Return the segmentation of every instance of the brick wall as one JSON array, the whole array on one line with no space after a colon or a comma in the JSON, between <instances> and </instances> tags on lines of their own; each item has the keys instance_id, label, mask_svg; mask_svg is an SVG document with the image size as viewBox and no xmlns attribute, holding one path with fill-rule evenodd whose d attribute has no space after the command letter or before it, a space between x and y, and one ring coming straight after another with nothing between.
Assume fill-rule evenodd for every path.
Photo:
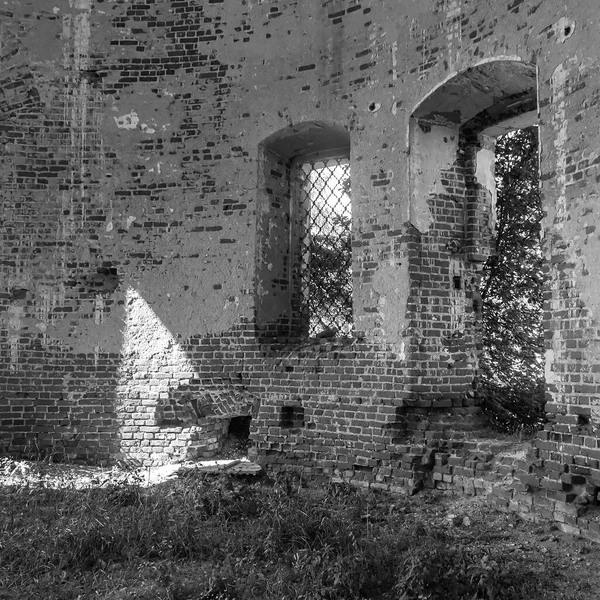
<instances>
[{"instance_id":1,"label":"brick wall","mask_svg":"<svg viewBox=\"0 0 600 600\"><path fill-rule=\"evenodd\" d=\"M368 0L285 0L243 4L196 0L98 1L5 0L0 9L0 277L0 439L14 453L37 450L103 462L126 456L148 463L214 452L231 416L251 414L255 457L278 468L299 469L310 475L347 477L366 485L417 488L427 482L437 452L471 436L480 426L475 386L480 345L478 271L491 246L492 191L481 177L481 138L466 135L465 121L486 112L488 125L520 99L537 73L546 251L551 265L546 299L548 410L550 421L531 451L545 489L574 474L592 485L598 464L598 301L595 265L600 254L596 225L598 78L596 34L600 10L591 2L508 2L445 0L395 4ZM284 205L293 203L292 191L282 184L295 151L281 140L328 146L314 126L349 139L352 182L355 338L329 341L303 339L292 288L296 262ZM436 113L429 132L414 125Z\"/></svg>"}]
</instances>

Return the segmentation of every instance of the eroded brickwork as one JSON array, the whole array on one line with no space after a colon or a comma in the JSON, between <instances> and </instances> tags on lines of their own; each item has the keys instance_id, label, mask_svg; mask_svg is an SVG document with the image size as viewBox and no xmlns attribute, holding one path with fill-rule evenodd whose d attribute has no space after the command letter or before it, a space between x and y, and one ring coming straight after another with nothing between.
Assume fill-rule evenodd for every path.
<instances>
[{"instance_id":1,"label":"eroded brickwork","mask_svg":"<svg viewBox=\"0 0 600 600\"><path fill-rule=\"evenodd\" d=\"M6 450L50 452L102 462L131 457L146 464L211 454L218 446L231 416L252 415L253 455L266 464L388 488L452 485L472 467L450 458L480 427L476 386L480 341L478 272L493 243L493 148L488 127L532 109L540 127L544 233L550 280L546 300L548 425L512 472L516 482L506 506L541 516L550 504L580 527L581 511L561 510L584 490L597 501L600 339L597 264L600 254L596 212L599 155L597 145L599 87L597 38L600 10L591 0L569 2L431 0L388 3L375 0L249 0L238 4L216 0L1 0L0 5L0 245L1 439ZM305 340L294 285L298 279L297 226L289 164L295 156L349 144L352 190L355 335L351 339Z\"/></svg>"}]
</instances>

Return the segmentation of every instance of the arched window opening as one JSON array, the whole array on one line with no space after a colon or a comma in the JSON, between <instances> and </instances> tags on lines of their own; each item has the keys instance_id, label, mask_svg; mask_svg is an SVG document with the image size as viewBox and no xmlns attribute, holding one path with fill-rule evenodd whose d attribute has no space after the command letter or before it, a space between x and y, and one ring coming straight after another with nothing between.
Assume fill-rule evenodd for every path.
<instances>
[{"instance_id":1,"label":"arched window opening","mask_svg":"<svg viewBox=\"0 0 600 600\"><path fill-rule=\"evenodd\" d=\"M531 194L517 203L524 214L506 222L507 208L518 209L515 204L508 206L501 175L495 168L498 148L506 149L506 140L519 139L519 130L537 124L537 74L534 66L514 60L498 60L483 63L449 78L421 102L413 113L410 125L410 220L420 234L419 259L427 273L434 264L438 279L426 285L422 274L413 288L416 304L424 303L416 324L417 330L430 332L428 341L433 357L421 360L417 365L427 376L420 379L419 386L430 384L433 392L437 379L444 378L452 390L467 389L474 385L492 422L504 429L534 425L541 406L515 377L516 357L519 353L524 377L532 376L530 390L537 385L538 339L536 331L534 347L524 348L526 341L518 313L542 288L530 289L512 302L492 303L487 288L490 265L507 263L507 256L498 257L498 251L505 252L498 238L509 228L511 236L518 238L517 221L538 231L537 248L532 250L535 259L542 256L539 247L539 211L529 201L539 201L537 177L537 140L531 139L528 168L536 175L524 184ZM515 259L508 260L516 270L504 274L503 289L517 297L519 288L515 284L520 267ZM492 350L501 342L513 346L504 350L514 354L512 363L505 354L502 366ZM495 328L501 319L513 333L510 344ZM498 379L500 368L505 368L504 383L511 381L510 389ZM504 161L504 166L518 163L516 156ZM428 308L432 294L437 299L434 309ZM529 372L523 366L525 358L532 361ZM531 309L539 317L538 306Z\"/></svg>"},{"instance_id":2,"label":"arched window opening","mask_svg":"<svg viewBox=\"0 0 600 600\"><path fill-rule=\"evenodd\" d=\"M295 161L295 172L299 193L298 209L302 212L301 269L300 293L302 300L302 310L306 316L309 337L350 335L352 326L352 267L351 232L350 164L347 157L306 159L301 157Z\"/></svg>"},{"instance_id":3,"label":"arched window opening","mask_svg":"<svg viewBox=\"0 0 600 600\"><path fill-rule=\"evenodd\" d=\"M541 245L541 220L543 215L539 185L539 161L538 126L531 126L501 133L495 144L495 177L497 193L494 251L483 266L480 288L482 301L483 351L480 362L482 387L489 403L495 405L489 415L497 427L508 430L519 428L533 429L541 424L544 416L545 389L544 377L543 293L545 281L545 259Z\"/></svg>"},{"instance_id":4,"label":"arched window opening","mask_svg":"<svg viewBox=\"0 0 600 600\"><path fill-rule=\"evenodd\" d=\"M310 122L292 126L269 137L260 147L257 216L256 320L259 336L270 338L336 337L349 335L352 328L352 263L351 240L350 143L348 132L342 127L321 122Z\"/></svg>"}]
</instances>

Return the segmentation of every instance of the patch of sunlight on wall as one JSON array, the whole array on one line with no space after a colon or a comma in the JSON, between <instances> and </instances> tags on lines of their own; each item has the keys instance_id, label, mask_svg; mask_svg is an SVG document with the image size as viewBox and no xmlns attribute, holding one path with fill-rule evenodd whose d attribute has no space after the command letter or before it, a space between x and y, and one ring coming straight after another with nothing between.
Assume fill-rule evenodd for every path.
<instances>
[{"instance_id":1,"label":"patch of sunlight on wall","mask_svg":"<svg viewBox=\"0 0 600 600\"><path fill-rule=\"evenodd\" d=\"M183 385L189 384L190 380L199 376L192 363L173 335L156 314L152 308L136 290L129 287L126 291L126 313L123 340L121 372L117 391L118 411L122 425L132 431L139 430L139 426L157 426L162 415L161 407L168 402L170 392Z\"/></svg>"}]
</instances>

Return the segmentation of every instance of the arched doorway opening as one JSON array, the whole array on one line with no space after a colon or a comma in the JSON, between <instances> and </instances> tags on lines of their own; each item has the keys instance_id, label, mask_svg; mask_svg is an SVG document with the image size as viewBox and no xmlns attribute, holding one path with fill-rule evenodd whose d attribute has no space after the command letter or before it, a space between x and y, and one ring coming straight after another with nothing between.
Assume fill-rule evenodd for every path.
<instances>
[{"instance_id":1,"label":"arched doorway opening","mask_svg":"<svg viewBox=\"0 0 600 600\"><path fill-rule=\"evenodd\" d=\"M410 152L409 173L411 194L409 214L420 244L418 260L423 271L411 285L415 308L414 328L419 334L418 349L427 348L428 353L418 352L417 391L440 389L453 400L469 394L481 393L482 361L486 348L482 291L482 276L490 259L496 254L497 214L497 193L495 165L497 139L511 133L538 124L536 67L517 60L503 59L485 62L450 77L430 93L413 111L409 129Z\"/></svg>"}]
</instances>

